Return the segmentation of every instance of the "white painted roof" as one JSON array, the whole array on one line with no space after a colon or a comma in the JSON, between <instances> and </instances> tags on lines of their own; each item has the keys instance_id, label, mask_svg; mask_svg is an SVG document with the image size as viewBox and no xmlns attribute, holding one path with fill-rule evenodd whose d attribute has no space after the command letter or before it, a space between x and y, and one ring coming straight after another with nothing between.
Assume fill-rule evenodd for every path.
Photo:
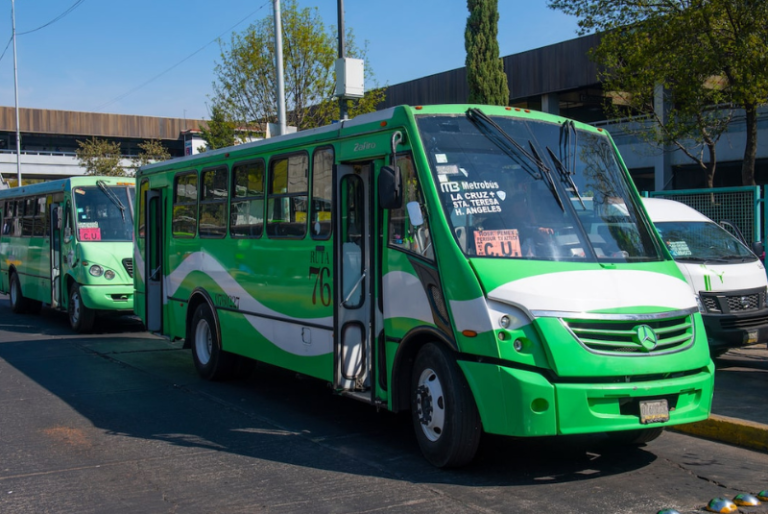
<instances>
[{"instance_id":1,"label":"white painted roof","mask_svg":"<svg viewBox=\"0 0 768 514\"><path fill-rule=\"evenodd\" d=\"M652 222L656 223L661 222L682 221L705 222L714 222L698 211L685 204L672 200L656 198L643 198L644 205Z\"/></svg>"}]
</instances>

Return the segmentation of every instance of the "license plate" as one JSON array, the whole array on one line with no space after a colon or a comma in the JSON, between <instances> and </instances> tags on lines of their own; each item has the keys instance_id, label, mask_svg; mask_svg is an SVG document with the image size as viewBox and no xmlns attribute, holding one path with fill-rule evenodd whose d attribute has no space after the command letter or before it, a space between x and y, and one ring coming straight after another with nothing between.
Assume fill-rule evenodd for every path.
<instances>
[{"instance_id":1,"label":"license plate","mask_svg":"<svg viewBox=\"0 0 768 514\"><path fill-rule=\"evenodd\" d=\"M748 330L744 337L745 341L744 340L745 344L749 344L756 343L758 340L758 331L756 330Z\"/></svg>"},{"instance_id":2,"label":"license plate","mask_svg":"<svg viewBox=\"0 0 768 514\"><path fill-rule=\"evenodd\" d=\"M640 423L645 424L665 422L669 420L669 413L668 404L666 399L659 400L640 401Z\"/></svg>"}]
</instances>

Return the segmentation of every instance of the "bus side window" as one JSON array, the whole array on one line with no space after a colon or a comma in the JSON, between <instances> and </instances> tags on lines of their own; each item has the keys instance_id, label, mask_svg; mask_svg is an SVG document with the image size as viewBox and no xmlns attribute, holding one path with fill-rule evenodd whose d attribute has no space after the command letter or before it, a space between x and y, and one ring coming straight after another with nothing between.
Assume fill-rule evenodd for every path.
<instances>
[{"instance_id":1,"label":"bus side window","mask_svg":"<svg viewBox=\"0 0 768 514\"><path fill-rule=\"evenodd\" d=\"M225 237L227 228L226 217L228 194L228 168L224 166L206 170L201 173L201 180L199 218L199 237Z\"/></svg>"},{"instance_id":2,"label":"bus side window","mask_svg":"<svg viewBox=\"0 0 768 514\"><path fill-rule=\"evenodd\" d=\"M313 157L312 176L312 193L310 218L311 222L310 228L313 239L326 239L330 237L333 217L331 209L332 199L332 176L334 157L333 148L317 149Z\"/></svg>"},{"instance_id":3,"label":"bus side window","mask_svg":"<svg viewBox=\"0 0 768 514\"><path fill-rule=\"evenodd\" d=\"M233 168L230 213L230 236L235 237L250 237L257 238L262 235L264 224L264 185L265 165L262 159L256 161L236 164Z\"/></svg>"},{"instance_id":4,"label":"bus side window","mask_svg":"<svg viewBox=\"0 0 768 514\"><path fill-rule=\"evenodd\" d=\"M270 171L267 214L267 232L268 236L303 238L306 233L307 222L308 184L308 155L303 152L273 159L270 165Z\"/></svg>"},{"instance_id":5,"label":"bus side window","mask_svg":"<svg viewBox=\"0 0 768 514\"><path fill-rule=\"evenodd\" d=\"M397 161L401 173L403 188L403 206L399 209L391 209L389 217L389 245L417 254L430 260L434 260L434 253L431 240L428 217L426 213L425 204L411 154L398 156ZM417 203L421 211L423 223L417 226L412 224L408 212L407 203Z\"/></svg>"},{"instance_id":6,"label":"bus side window","mask_svg":"<svg viewBox=\"0 0 768 514\"><path fill-rule=\"evenodd\" d=\"M178 238L195 238L197 231L197 198L198 180L197 171L178 173L174 179L173 206L172 233L173 237Z\"/></svg>"}]
</instances>

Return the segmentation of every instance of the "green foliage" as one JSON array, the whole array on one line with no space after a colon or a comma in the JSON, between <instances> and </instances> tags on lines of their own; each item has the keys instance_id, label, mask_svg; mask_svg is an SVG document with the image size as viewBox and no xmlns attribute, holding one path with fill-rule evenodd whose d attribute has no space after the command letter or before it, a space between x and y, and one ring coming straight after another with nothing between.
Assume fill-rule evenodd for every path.
<instances>
[{"instance_id":1,"label":"green foliage","mask_svg":"<svg viewBox=\"0 0 768 514\"><path fill-rule=\"evenodd\" d=\"M162 144L159 140L148 140L138 145L141 151L137 157L133 159L134 167L137 169L142 166L152 163L167 160L171 158L169 151Z\"/></svg>"},{"instance_id":2,"label":"green foliage","mask_svg":"<svg viewBox=\"0 0 768 514\"><path fill-rule=\"evenodd\" d=\"M120 142L112 142L94 137L85 141L77 141L79 147L76 151L76 157L80 166L86 169L86 175L113 176L127 176L126 170L120 164L121 159Z\"/></svg>"},{"instance_id":3,"label":"green foliage","mask_svg":"<svg viewBox=\"0 0 768 514\"><path fill-rule=\"evenodd\" d=\"M207 127L201 127L201 137L206 141L207 147L201 147L197 150L203 152L207 149L216 149L234 145L235 143L236 127L235 123L229 120L227 114L223 108L217 105L213 105L211 112L211 118L207 123Z\"/></svg>"},{"instance_id":4,"label":"green foliage","mask_svg":"<svg viewBox=\"0 0 768 514\"><path fill-rule=\"evenodd\" d=\"M468 0L467 3L470 14L468 18L465 32L466 66L469 91L469 103L475 103L506 106L509 101L509 92L506 75L503 69L503 63L499 56L499 48L497 39L499 14L497 0Z\"/></svg>"},{"instance_id":5,"label":"green foliage","mask_svg":"<svg viewBox=\"0 0 768 514\"><path fill-rule=\"evenodd\" d=\"M337 43L335 29L327 30L316 9L299 9L295 0L287 0L282 3L281 16L283 35L284 80L287 124L300 130L325 125L339 117L338 100L334 98ZM277 122L277 107L275 90L274 33L273 19L271 16L253 24L241 33L233 33L228 45L221 44L221 61L215 65L214 104L225 110L230 119L240 124ZM375 88L358 101L351 102L350 113L371 112L383 100L384 90ZM348 30L345 38L348 57L365 58L367 47L360 49L356 46L352 32ZM373 72L366 66L366 76L370 82Z\"/></svg>"},{"instance_id":6,"label":"green foliage","mask_svg":"<svg viewBox=\"0 0 768 514\"><path fill-rule=\"evenodd\" d=\"M549 0L550 7L579 17L581 32L597 31L603 33L600 45L592 55L603 68L601 76L606 91L621 92L616 98L624 105L613 104L609 107L616 116L649 116L655 120L644 136L661 144L676 146L704 169L711 184L716 164L715 144L731 120L731 107L745 109L747 132L742 173L742 184L754 184L754 166L757 142L757 107L765 103L768 96L768 54L765 50L768 37L768 2L751 0L635 0L627 2L612 0ZM654 110L654 89L657 84L663 86L666 103L671 107L665 119L657 117L658 109ZM703 149L709 150L709 159L703 157Z\"/></svg>"}]
</instances>

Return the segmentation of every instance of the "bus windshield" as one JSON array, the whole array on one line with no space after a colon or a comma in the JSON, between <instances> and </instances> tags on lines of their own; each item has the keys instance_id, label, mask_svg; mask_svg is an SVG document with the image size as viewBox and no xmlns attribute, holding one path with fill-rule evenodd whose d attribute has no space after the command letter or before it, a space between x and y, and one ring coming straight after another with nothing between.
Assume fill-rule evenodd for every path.
<instances>
[{"instance_id":1,"label":"bus windshield","mask_svg":"<svg viewBox=\"0 0 768 514\"><path fill-rule=\"evenodd\" d=\"M477 109L470 109L466 115L424 115L416 119L445 215L463 252L469 257L512 258L566 261L637 262L661 260L663 254L620 169L612 146L605 136L576 128L571 121L562 124L485 115Z\"/></svg>"},{"instance_id":2,"label":"bus windshield","mask_svg":"<svg viewBox=\"0 0 768 514\"><path fill-rule=\"evenodd\" d=\"M109 242L132 241L133 211L133 199L136 189L132 186L115 186L107 185L102 181L98 181L97 186L77 187L73 189L73 194L76 223L75 227L77 236L80 241L102 241Z\"/></svg>"}]
</instances>

